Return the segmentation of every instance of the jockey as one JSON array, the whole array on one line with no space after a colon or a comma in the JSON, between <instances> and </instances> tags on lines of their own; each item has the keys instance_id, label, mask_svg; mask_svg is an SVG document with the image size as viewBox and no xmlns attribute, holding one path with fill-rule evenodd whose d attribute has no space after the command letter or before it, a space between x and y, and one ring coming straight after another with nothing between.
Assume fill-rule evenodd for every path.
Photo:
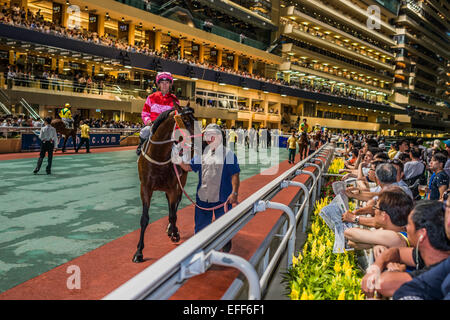
<instances>
[{"instance_id":1,"label":"jockey","mask_svg":"<svg viewBox=\"0 0 450 320\"><path fill-rule=\"evenodd\" d=\"M73 121L70 109L71 107L69 103L66 103L64 108L60 111L59 115L64 123L65 123L66 127L70 129L72 126Z\"/></svg>"},{"instance_id":2,"label":"jockey","mask_svg":"<svg viewBox=\"0 0 450 320\"><path fill-rule=\"evenodd\" d=\"M144 105L141 115L145 127L141 130L140 135L140 142L136 152L139 156L141 152L141 147L146 140L151 137L151 132L152 124L162 112L172 109L175 101L179 105L179 102L176 96L170 92L173 82L173 78L170 72L159 72L156 77L156 83L158 87L159 91L156 92L149 95Z\"/></svg>"},{"instance_id":3,"label":"jockey","mask_svg":"<svg viewBox=\"0 0 450 320\"><path fill-rule=\"evenodd\" d=\"M299 129L300 132L304 132L308 133L309 127L307 123L307 119L303 119L303 122L300 124Z\"/></svg>"}]
</instances>

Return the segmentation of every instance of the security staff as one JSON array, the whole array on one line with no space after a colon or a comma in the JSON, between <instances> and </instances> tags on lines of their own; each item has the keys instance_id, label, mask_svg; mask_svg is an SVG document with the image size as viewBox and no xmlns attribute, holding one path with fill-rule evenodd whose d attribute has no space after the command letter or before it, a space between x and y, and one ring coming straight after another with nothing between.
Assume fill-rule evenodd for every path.
<instances>
[{"instance_id":1,"label":"security staff","mask_svg":"<svg viewBox=\"0 0 450 320\"><path fill-rule=\"evenodd\" d=\"M66 103L64 108L60 111L59 115L65 124L67 128L71 128L72 126L73 121L70 109L70 104L68 103Z\"/></svg>"},{"instance_id":2,"label":"security staff","mask_svg":"<svg viewBox=\"0 0 450 320\"><path fill-rule=\"evenodd\" d=\"M39 171L46 153L48 153L48 163L46 169L47 174L51 174L51 170L53 154L54 147L58 145L58 139L57 135L56 130L51 124L52 119L49 117L45 119L45 125L40 131L39 137L41 141L41 145L40 156L38 160L37 165L33 173L36 175Z\"/></svg>"}]
</instances>

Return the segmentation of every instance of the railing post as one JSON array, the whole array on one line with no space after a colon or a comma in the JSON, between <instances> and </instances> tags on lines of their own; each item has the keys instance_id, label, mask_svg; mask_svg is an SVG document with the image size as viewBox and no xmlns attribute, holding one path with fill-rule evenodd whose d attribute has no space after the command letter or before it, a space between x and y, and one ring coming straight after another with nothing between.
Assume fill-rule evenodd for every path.
<instances>
[{"instance_id":1,"label":"railing post","mask_svg":"<svg viewBox=\"0 0 450 320\"><path fill-rule=\"evenodd\" d=\"M254 208L254 212L260 212L264 211L268 208L280 210L284 211L288 215L289 219L289 227L286 234L290 234L288 245L288 250L287 263L288 267L292 265L292 257L294 253L295 246L296 232L296 219L295 215L289 206L280 203L268 201L264 201L260 200L259 202L255 203Z\"/></svg>"},{"instance_id":2,"label":"railing post","mask_svg":"<svg viewBox=\"0 0 450 320\"><path fill-rule=\"evenodd\" d=\"M236 255L216 251L212 250L209 255L209 257L211 264L221 265L222 266L233 267L241 271L245 275L248 280L249 285L248 300L261 300L261 290L258 275L254 268L248 261L243 258Z\"/></svg>"},{"instance_id":3,"label":"railing post","mask_svg":"<svg viewBox=\"0 0 450 320\"><path fill-rule=\"evenodd\" d=\"M316 167L319 171L318 175L317 176L317 180L318 180L316 192L317 197L320 197L321 184L322 168L318 165L314 163L310 162L307 163L306 162L304 168L311 166ZM311 159L311 161L314 161L314 159Z\"/></svg>"}]
</instances>

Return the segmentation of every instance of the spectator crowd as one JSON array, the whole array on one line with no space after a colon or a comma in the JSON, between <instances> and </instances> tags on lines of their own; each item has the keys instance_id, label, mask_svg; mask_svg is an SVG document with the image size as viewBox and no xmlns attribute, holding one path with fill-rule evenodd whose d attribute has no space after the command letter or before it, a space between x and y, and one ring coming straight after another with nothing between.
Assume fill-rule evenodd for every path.
<instances>
[{"instance_id":1,"label":"spectator crowd","mask_svg":"<svg viewBox=\"0 0 450 320\"><path fill-rule=\"evenodd\" d=\"M374 103L386 105L385 103L376 102L372 100L357 95L350 90L332 90L329 86L321 84L316 84L312 85L305 83L288 82L281 78L275 79L266 77L255 70L251 73L243 70L236 70L229 66L222 65L220 66L210 61L200 62L197 57L181 57L180 48L177 44L172 45L171 43L160 51L152 49L142 43L134 44L130 44L126 41L115 38L108 35L100 36L95 32L88 31L78 26L67 28L50 21L46 21L39 10L34 14L28 8L27 11L16 6L10 8L6 6L0 6L0 23L15 26L59 36L88 42L118 49L134 53L138 53L150 56L163 58L181 63L217 71L224 72L269 83L286 86L288 87L342 97ZM80 85L84 88L84 82Z\"/></svg>"},{"instance_id":2,"label":"spectator crowd","mask_svg":"<svg viewBox=\"0 0 450 320\"><path fill-rule=\"evenodd\" d=\"M450 299L450 202L449 195L450 157L450 140L443 141L435 140L428 146L424 145L423 139L401 140L387 148L383 137L366 135L341 135L335 138L344 143L344 147L340 151L345 158L345 168L340 171L345 174L341 179L346 182L345 194L348 198L356 200L361 204L356 210L345 212L342 217L343 222L353 223L353 227L345 230L344 234L349 246L357 250L373 249L373 260L362 280L362 289L368 298L419 299L433 300Z\"/></svg>"}]
</instances>

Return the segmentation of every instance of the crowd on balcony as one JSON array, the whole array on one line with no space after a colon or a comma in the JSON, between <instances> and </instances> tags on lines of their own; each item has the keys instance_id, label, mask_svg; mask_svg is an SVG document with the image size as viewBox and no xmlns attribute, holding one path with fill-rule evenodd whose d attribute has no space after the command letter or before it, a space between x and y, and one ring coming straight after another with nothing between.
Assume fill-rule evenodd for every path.
<instances>
[{"instance_id":1,"label":"crowd on balcony","mask_svg":"<svg viewBox=\"0 0 450 320\"><path fill-rule=\"evenodd\" d=\"M450 260L450 200L449 196L450 164L450 140L443 141L435 140L428 146L420 139L407 140L403 139L391 145L390 149L386 151L384 138L360 135L343 135L339 138L345 145L341 153L346 159L342 180L350 183L349 179L353 179L352 186L345 189L344 193L351 199L357 200L362 204L357 209L343 213L342 220L354 225L343 232L349 246L357 250L372 250L374 260L366 271L360 286L368 298L389 299L450 299L449 273Z\"/></svg>"},{"instance_id":2,"label":"crowd on balcony","mask_svg":"<svg viewBox=\"0 0 450 320\"><path fill-rule=\"evenodd\" d=\"M27 115L20 114L16 115L8 115L0 116L0 127L20 127L24 128L31 127L41 127L43 123L39 120L36 120ZM142 127L142 123L135 123L128 121L116 121L112 119L100 119L88 118L83 120L84 123L89 125L92 128L99 128L122 129L137 129Z\"/></svg>"},{"instance_id":3,"label":"crowd on balcony","mask_svg":"<svg viewBox=\"0 0 450 320\"><path fill-rule=\"evenodd\" d=\"M264 76L255 72L251 73L243 70L236 70L233 68L225 66L219 66L211 62L200 62L198 58L181 58L179 47L171 51L165 50L159 51L153 50L143 44L137 45L133 45L124 40L113 39L107 36L100 36L95 32L91 32L81 28L65 28L52 22L45 20L39 11L34 14L28 9L28 11L23 10L16 6L10 8L6 6L0 6L0 23L27 28L33 30L51 34L107 46L116 48L122 50L158 57L213 70L237 75L279 85L287 86L298 89L309 90L309 87L301 87L296 84L287 82L282 79L275 79ZM321 88L316 88L312 90L316 92L321 92Z\"/></svg>"}]
</instances>

